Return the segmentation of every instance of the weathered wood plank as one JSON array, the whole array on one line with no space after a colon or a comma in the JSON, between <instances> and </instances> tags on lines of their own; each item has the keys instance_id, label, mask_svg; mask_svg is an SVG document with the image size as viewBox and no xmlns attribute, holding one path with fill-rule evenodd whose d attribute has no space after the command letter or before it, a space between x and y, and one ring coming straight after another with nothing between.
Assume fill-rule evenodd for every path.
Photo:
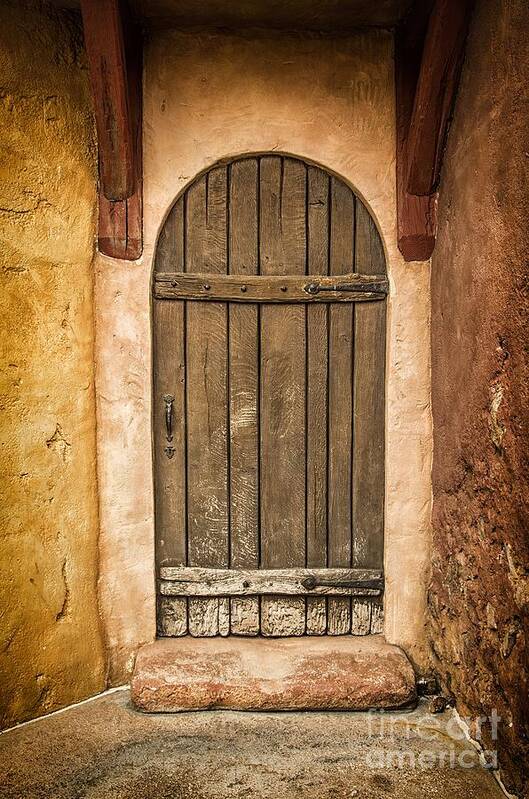
<instances>
[{"instance_id":1,"label":"weathered wood plank","mask_svg":"<svg viewBox=\"0 0 529 799\"><path fill-rule=\"evenodd\" d=\"M184 314L183 303L169 303L161 301L156 303L153 310L154 350L158 373L153 398L154 461L157 478L155 482L156 520L156 562L171 558L182 564L186 564L186 497L185 424L185 367L184 344ZM171 441L167 435L165 414L167 397L172 397L172 430Z\"/></svg>"},{"instance_id":2,"label":"weathered wood plank","mask_svg":"<svg viewBox=\"0 0 529 799\"><path fill-rule=\"evenodd\" d=\"M413 195L428 195L437 189L449 120L457 90L472 5L472 0L436 0L429 19L407 142L407 191Z\"/></svg>"},{"instance_id":3,"label":"weathered wood plank","mask_svg":"<svg viewBox=\"0 0 529 799\"><path fill-rule=\"evenodd\" d=\"M371 613L371 602L367 600L355 599L351 599L351 633L354 635L366 635L370 633Z\"/></svg>"},{"instance_id":4,"label":"weathered wood plank","mask_svg":"<svg viewBox=\"0 0 529 799\"><path fill-rule=\"evenodd\" d=\"M351 627L351 602L350 598L340 598L336 599L330 598L327 600L328 608L327 631L329 635L344 635L350 633Z\"/></svg>"},{"instance_id":5,"label":"weathered wood plank","mask_svg":"<svg viewBox=\"0 0 529 799\"><path fill-rule=\"evenodd\" d=\"M327 630L327 600L323 597L308 597L306 601L306 631L307 635L324 635Z\"/></svg>"},{"instance_id":6,"label":"weathered wood plank","mask_svg":"<svg viewBox=\"0 0 529 799\"><path fill-rule=\"evenodd\" d=\"M230 599L230 620L231 634L245 636L254 636L258 634L260 630L260 618L259 597L243 598L235 597Z\"/></svg>"},{"instance_id":7,"label":"weathered wood plank","mask_svg":"<svg viewBox=\"0 0 529 799\"><path fill-rule=\"evenodd\" d=\"M187 612L187 607L188 603L186 598L182 597L159 596L157 604L157 632L159 636L166 637L176 637L185 635L188 629Z\"/></svg>"},{"instance_id":8,"label":"weathered wood plank","mask_svg":"<svg viewBox=\"0 0 529 799\"><path fill-rule=\"evenodd\" d=\"M257 568L259 564L259 424L258 416L259 398L259 332L257 307L230 304L229 309L229 376L230 456L230 564L232 568ZM258 272L258 159L246 159L232 165L230 170L229 191L229 269L232 274L246 279ZM246 599L232 600L231 627L233 634L257 634L259 630L259 598L250 597Z\"/></svg>"},{"instance_id":9,"label":"weathered wood plank","mask_svg":"<svg viewBox=\"0 0 529 799\"><path fill-rule=\"evenodd\" d=\"M329 568L227 569L169 566L161 566L160 571L160 592L165 595L210 596L292 595L309 596L378 596L383 588L383 574L381 570L371 569Z\"/></svg>"},{"instance_id":10,"label":"weathered wood plank","mask_svg":"<svg viewBox=\"0 0 529 799\"><path fill-rule=\"evenodd\" d=\"M275 637L286 636L300 636L304 634L306 629L306 615L305 600L301 597L285 598L278 596L274 597L264 597L261 601L261 635Z\"/></svg>"},{"instance_id":11,"label":"weathered wood plank","mask_svg":"<svg viewBox=\"0 0 529 799\"><path fill-rule=\"evenodd\" d=\"M353 567L383 568L384 505L385 488L384 469L385 375L385 344L386 304L373 304L355 308L354 390L354 454L352 486L353 490ZM367 261L375 268L383 270L385 266L385 258L380 237L371 217L362 203L357 200L356 209L356 256L361 261Z\"/></svg>"},{"instance_id":12,"label":"weathered wood plank","mask_svg":"<svg viewBox=\"0 0 529 799\"><path fill-rule=\"evenodd\" d=\"M154 265L154 275L155 281L159 275L175 269L181 274L185 274L184 229L184 198L180 197L170 211L160 233L157 244Z\"/></svg>"},{"instance_id":13,"label":"weathered wood plank","mask_svg":"<svg viewBox=\"0 0 529 799\"><path fill-rule=\"evenodd\" d=\"M352 421L352 402L353 332L354 326L353 307L333 305L329 310L329 403L328 418L329 452L328 479L329 483L328 522L328 565L332 567L349 567L351 563L351 529ZM330 275L339 274L343 264L354 261L354 194L341 181L331 177L330 264ZM345 599L328 599L328 630L330 634L343 634L350 630L350 600Z\"/></svg>"},{"instance_id":14,"label":"weathered wood plank","mask_svg":"<svg viewBox=\"0 0 529 799\"><path fill-rule=\"evenodd\" d=\"M314 273L314 277L283 275L265 276L232 274L218 277L207 273L191 275L175 273L155 274L155 298L199 300L218 302L223 301L238 303L333 303L368 302L385 299L388 289L388 281L384 275L353 273L346 273L338 279ZM246 262L241 268L249 269L250 265Z\"/></svg>"},{"instance_id":15,"label":"weathered wood plank","mask_svg":"<svg viewBox=\"0 0 529 799\"><path fill-rule=\"evenodd\" d=\"M305 565L305 400L306 381L305 366L305 308L290 305L281 307L265 304L261 308L261 359L260 424L261 442L260 465L261 501L261 565L265 568ZM262 158L260 164L260 268L263 275L282 275L287 269L294 274L304 275L306 262L306 166L300 162L275 156ZM305 600L266 597L261 600L261 632L265 635L303 634L305 628Z\"/></svg>"},{"instance_id":16,"label":"weathered wood plank","mask_svg":"<svg viewBox=\"0 0 529 799\"><path fill-rule=\"evenodd\" d=\"M328 367L327 309L323 307L307 309L307 555L306 566L325 566L327 559L327 374ZM308 274L325 274L328 269L329 249L329 178L321 170L310 167L308 173Z\"/></svg>"},{"instance_id":17,"label":"weathered wood plank","mask_svg":"<svg viewBox=\"0 0 529 799\"><path fill-rule=\"evenodd\" d=\"M229 564L227 423L228 419L227 388L227 309L224 303L186 303L187 417L187 489L188 517L188 565L221 567ZM227 171L225 166L210 171L188 190L186 208L186 272L201 272L206 261L213 272L225 272L227 261ZM218 630L218 600L193 600L189 601L189 627L192 634L216 634ZM209 622L212 626L208 633L206 627Z\"/></svg>"},{"instance_id":18,"label":"weathered wood plank","mask_svg":"<svg viewBox=\"0 0 529 799\"><path fill-rule=\"evenodd\" d=\"M228 636L230 633L230 600L227 596L218 600L218 633L222 636Z\"/></svg>"},{"instance_id":19,"label":"weathered wood plank","mask_svg":"<svg viewBox=\"0 0 529 799\"><path fill-rule=\"evenodd\" d=\"M153 415L156 517L156 558L158 566L163 560L172 559L182 565L186 563L186 519L185 366L184 302L155 301L153 308L153 341L156 370L153 397ZM170 213L158 246L155 262L155 269L163 269L169 259L183 265L183 244L184 240L182 203L177 203ZM168 396L173 397L172 408L172 440L168 442L165 417L166 404L163 398Z\"/></svg>"},{"instance_id":20,"label":"weathered wood plank","mask_svg":"<svg viewBox=\"0 0 529 799\"><path fill-rule=\"evenodd\" d=\"M384 609L382 600L377 601L372 601L371 608L371 613L370 634L383 634L384 618Z\"/></svg>"},{"instance_id":21,"label":"weathered wood plank","mask_svg":"<svg viewBox=\"0 0 529 799\"><path fill-rule=\"evenodd\" d=\"M328 308L323 306L307 307L307 485L306 538L307 544L306 565L324 567L327 562L327 437ZM330 178L321 170L309 166L307 177L307 271L309 275L327 274L329 266L329 204ZM327 602L323 599L309 597L307 601L307 634L325 634L327 625Z\"/></svg>"},{"instance_id":22,"label":"weathered wood plank","mask_svg":"<svg viewBox=\"0 0 529 799\"><path fill-rule=\"evenodd\" d=\"M219 634L219 599L191 598L188 602L188 623L189 633L195 637L212 637Z\"/></svg>"}]
</instances>

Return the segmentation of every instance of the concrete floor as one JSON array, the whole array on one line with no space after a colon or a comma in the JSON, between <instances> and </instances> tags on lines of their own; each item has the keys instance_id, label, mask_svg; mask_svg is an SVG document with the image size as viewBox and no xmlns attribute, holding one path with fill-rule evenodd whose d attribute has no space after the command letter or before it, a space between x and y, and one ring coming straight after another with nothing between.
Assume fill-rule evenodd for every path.
<instances>
[{"instance_id":1,"label":"concrete floor","mask_svg":"<svg viewBox=\"0 0 529 799\"><path fill-rule=\"evenodd\" d=\"M471 745L463 740L450 711L431 717L423 705L410 712L374 714L360 713L249 713L218 711L172 715L142 715L131 708L128 691L119 691L0 735L0 796L4 799L81 799L215 799L221 797L283 799L383 799L389 797L420 799L498 799L503 796L492 775L478 764L477 754Z\"/></svg>"}]
</instances>

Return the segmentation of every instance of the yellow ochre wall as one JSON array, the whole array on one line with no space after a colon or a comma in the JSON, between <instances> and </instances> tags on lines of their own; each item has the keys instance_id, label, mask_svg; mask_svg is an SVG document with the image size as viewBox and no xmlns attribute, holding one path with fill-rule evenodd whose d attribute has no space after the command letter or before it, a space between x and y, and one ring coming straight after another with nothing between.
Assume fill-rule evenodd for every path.
<instances>
[{"instance_id":1,"label":"yellow ochre wall","mask_svg":"<svg viewBox=\"0 0 529 799\"><path fill-rule=\"evenodd\" d=\"M77 16L18 1L1 3L0 10L0 363L0 725L4 727L89 696L104 688L104 652L97 600L98 529L94 399L92 265L96 207L96 146L81 28Z\"/></svg>"}]
</instances>

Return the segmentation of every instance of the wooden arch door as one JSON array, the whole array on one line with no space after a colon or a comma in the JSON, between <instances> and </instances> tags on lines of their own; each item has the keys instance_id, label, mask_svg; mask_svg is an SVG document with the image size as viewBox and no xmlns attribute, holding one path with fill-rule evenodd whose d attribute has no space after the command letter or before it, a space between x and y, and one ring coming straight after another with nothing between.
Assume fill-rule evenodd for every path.
<instances>
[{"instance_id":1,"label":"wooden arch door","mask_svg":"<svg viewBox=\"0 0 529 799\"><path fill-rule=\"evenodd\" d=\"M158 635L315 635L380 632L382 620L383 564L385 328L387 283L384 253L379 234L365 206L340 179L300 160L278 155L262 155L220 164L196 179L175 203L163 227L157 247L153 285L154 364L154 429Z\"/></svg>"}]
</instances>

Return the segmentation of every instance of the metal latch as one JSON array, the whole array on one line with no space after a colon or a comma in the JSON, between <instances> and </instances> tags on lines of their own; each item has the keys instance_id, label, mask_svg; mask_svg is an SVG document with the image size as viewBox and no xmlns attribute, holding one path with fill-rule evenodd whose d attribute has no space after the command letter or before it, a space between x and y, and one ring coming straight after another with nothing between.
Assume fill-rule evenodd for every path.
<instances>
[{"instance_id":1,"label":"metal latch","mask_svg":"<svg viewBox=\"0 0 529 799\"><path fill-rule=\"evenodd\" d=\"M370 579L366 580L351 580L329 579L317 578L313 574L301 581L301 585L308 590L312 590L320 586L336 588L349 588L368 589L379 590L383 589L383 578Z\"/></svg>"},{"instance_id":2,"label":"metal latch","mask_svg":"<svg viewBox=\"0 0 529 799\"><path fill-rule=\"evenodd\" d=\"M311 282L304 287L304 290L311 295L315 295L321 292L354 292L377 293L387 293L385 286L381 284L365 283L356 282L352 283L321 284L316 282Z\"/></svg>"},{"instance_id":3,"label":"metal latch","mask_svg":"<svg viewBox=\"0 0 529 799\"><path fill-rule=\"evenodd\" d=\"M162 397L165 405L165 415L166 435L167 445L164 450L165 453L170 460L173 457L175 452L174 447L170 445L173 440L173 430L172 423L174 396L167 394Z\"/></svg>"}]
</instances>

